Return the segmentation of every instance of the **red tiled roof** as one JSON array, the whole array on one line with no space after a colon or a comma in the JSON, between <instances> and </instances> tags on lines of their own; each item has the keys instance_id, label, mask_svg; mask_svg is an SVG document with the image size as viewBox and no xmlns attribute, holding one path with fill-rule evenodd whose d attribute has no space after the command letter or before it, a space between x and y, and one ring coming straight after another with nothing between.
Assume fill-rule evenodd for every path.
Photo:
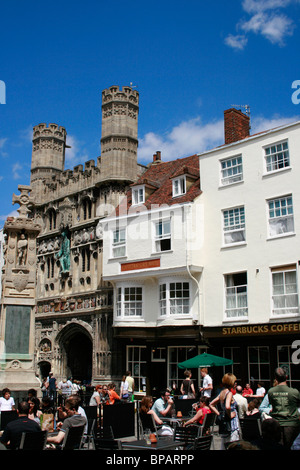
<instances>
[{"instance_id":1,"label":"red tiled roof","mask_svg":"<svg viewBox=\"0 0 300 470\"><path fill-rule=\"evenodd\" d=\"M144 204L142 204L143 209L151 209L152 204L158 207L161 205L171 205L192 202L195 198L201 194L200 185L199 162L199 155L194 155L192 156L166 162L160 161L153 162L151 165L143 174L131 187L144 184L152 185L154 191L146 200ZM172 197L172 180L173 178L184 174L191 177L194 181L185 194L176 197ZM133 212L132 203L132 193L131 189L127 193L127 211ZM116 215L119 215L119 206L116 209ZM136 207L138 213L140 207L138 204Z\"/></svg>"}]
</instances>

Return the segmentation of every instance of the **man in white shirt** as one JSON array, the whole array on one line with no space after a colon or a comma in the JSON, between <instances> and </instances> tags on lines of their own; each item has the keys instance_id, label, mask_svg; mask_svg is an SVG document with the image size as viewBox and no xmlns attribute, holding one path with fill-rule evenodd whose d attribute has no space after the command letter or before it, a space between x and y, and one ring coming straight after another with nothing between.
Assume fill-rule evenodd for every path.
<instances>
[{"instance_id":1,"label":"man in white shirt","mask_svg":"<svg viewBox=\"0 0 300 470\"><path fill-rule=\"evenodd\" d=\"M264 397L264 396L266 392L265 388L263 387L263 383L261 382L260 381L257 385L256 396L260 397Z\"/></svg>"},{"instance_id":2,"label":"man in white shirt","mask_svg":"<svg viewBox=\"0 0 300 470\"><path fill-rule=\"evenodd\" d=\"M207 368L201 368L200 372L203 379L202 388L201 386L199 390L202 395L209 398L211 397L211 395L213 387L213 382L211 377L209 376Z\"/></svg>"},{"instance_id":3,"label":"man in white shirt","mask_svg":"<svg viewBox=\"0 0 300 470\"><path fill-rule=\"evenodd\" d=\"M10 391L8 388L4 388L2 392L2 396L3 395L0 399L0 412L3 411L8 411L15 410L15 404L14 399L15 398L11 397Z\"/></svg>"},{"instance_id":4,"label":"man in white shirt","mask_svg":"<svg viewBox=\"0 0 300 470\"><path fill-rule=\"evenodd\" d=\"M238 406L238 414L240 419L243 419L248 409L248 402L246 398L242 396L242 392L243 390L241 386L239 384L236 388L236 393L233 397L236 402Z\"/></svg>"}]
</instances>

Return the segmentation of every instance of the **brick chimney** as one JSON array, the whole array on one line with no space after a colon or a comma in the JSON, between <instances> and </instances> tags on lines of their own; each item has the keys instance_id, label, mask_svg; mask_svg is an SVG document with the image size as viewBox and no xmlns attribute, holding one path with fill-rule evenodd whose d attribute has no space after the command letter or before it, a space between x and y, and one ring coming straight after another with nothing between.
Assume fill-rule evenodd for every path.
<instances>
[{"instance_id":1,"label":"brick chimney","mask_svg":"<svg viewBox=\"0 0 300 470\"><path fill-rule=\"evenodd\" d=\"M250 136L250 117L235 108L232 108L224 111L224 124L225 144L229 144L246 138Z\"/></svg>"},{"instance_id":2,"label":"brick chimney","mask_svg":"<svg viewBox=\"0 0 300 470\"><path fill-rule=\"evenodd\" d=\"M156 154L153 155L153 163L156 162L161 162L161 151L157 151Z\"/></svg>"}]
</instances>

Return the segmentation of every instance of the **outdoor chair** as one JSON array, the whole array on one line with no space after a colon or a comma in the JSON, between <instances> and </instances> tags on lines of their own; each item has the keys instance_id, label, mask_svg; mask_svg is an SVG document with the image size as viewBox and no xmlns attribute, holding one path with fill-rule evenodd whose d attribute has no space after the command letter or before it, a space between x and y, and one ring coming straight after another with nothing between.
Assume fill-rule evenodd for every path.
<instances>
[{"instance_id":1,"label":"outdoor chair","mask_svg":"<svg viewBox=\"0 0 300 470\"><path fill-rule=\"evenodd\" d=\"M0 429L3 430L4 430L7 424L11 421L18 419L18 414L17 410L12 410L10 411L2 411L0 414L0 418L1 422Z\"/></svg>"},{"instance_id":2,"label":"outdoor chair","mask_svg":"<svg viewBox=\"0 0 300 470\"><path fill-rule=\"evenodd\" d=\"M122 449L121 442L121 441L116 439L96 438L94 442L95 448L95 450L118 450Z\"/></svg>"},{"instance_id":3,"label":"outdoor chair","mask_svg":"<svg viewBox=\"0 0 300 470\"><path fill-rule=\"evenodd\" d=\"M217 415L214 413L206 413L202 424L200 427L200 436L203 436L209 434L213 434Z\"/></svg>"},{"instance_id":4,"label":"outdoor chair","mask_svg":"<svg viewBox=\"0 0 300 470\"><path fill-rule=\"evenodd\" d=\"M144 438L145 434L145 433L148 429L150 432L155 434L158 439L157 427L154 418L152 414L139 414L140 432L142 438Z\"/></svg>"},{"instance_id":5,"label":"outdoor chair","mask_svg":"<svg viewBox=\"0 0 300 470\"><path fill-rule=\"evenodd\" d=\"M240 424L240 428L242 436L243 441L252 441L260 438L262 434L261 429L261 424L260 419L250 419L244 418L239 420Z\"/></svg>"},{"instance_id":6,"label":"outdoor chair","mask_svg":"<svg viewBox=\"0 0 300 470\"><path fill-rule=\"evenodd\" d=\"M213 441L213 435L211 434L209 435L201 436L197 438L196 439L192 450L196 451L209 450L211 449L211 445Z\"/></svg>"},{"instance_id":7,"label":"outdoor chair","mask_svg":"<svg viewBox=\"0 0 300 470\"><path fill-rule=\"evenodd\" d=\"M114 435L113 431L112 426L103 426L105 427L98 428L96 433L95 434L95 438L100 439L114 439Z\"/></svg>"},{"instance_id":8,"label":"outdoor chair","mask_svg":"<svg viewBox=\"0 0 300 470\"><path fill-rule=\"evenodd\" d=\"M118 440L114 438L114 434L113 431L112 426L105 426L107 427L100 428L97 433L94 439L94 449L97 450L117 450L121 449L121 441Z\"/></svg>"},{"instance_id":9,"label":"outdoor chair","mask_svg":"<svg viewBox=\"0 0 300 470\"><path fill-rule=\"evenodd\" d=\"M23 432L21 438L19 449L20 450L44 450L46 446L48 431L40 431L36 432Z\"/></svg>"},{"instance_id":10,"label":"outdoor chair","mask_svg":"<svg viewBox=\"0 0 300 470\"><path fill-rule=\"evenodd\" d=\"M97 420L98 415L98 411L99 407L97 406L84 406L83 408L85 412L87 419L95 419Z\"/></svg>"},{"instance_id":11,"label":"outdoor chair","mask_svg":"<svg viewBox=\"0 0 300 470\"><path fill-rule=\"evenodd\" d=\"M84 425L82 426L75 426L67 429L66 433L61 446L60 449L63 450L81 450L83 446L84 438L84 431L85 427Z\"/></svg>"},{"instance_id":12,"label":"outdoor chair","mask_svg":"<svg viewBox=\"0 0 300 470\"><path fill-rule=\"evenodd\" d=\"M186 427L182 427L178 425L175 426L175 427L173 440L180 442L179 443L179 447L184 449L187 450L192 448L194 444L196 438L200 437L201 427L196 425L191 425Z\"/></svg>"},{"instance_id":13,"label":"outdoor chair","mask_svg":"<svg viewBox=\"0 0 300 470\"><path fill-rule=\"evenodd\" d=\"M86 435L85 433L84 436L84 444L87 445L88 450L89 449L91 445L93 449L94 447L95 431L96 419L88 419L87 422L88 426Z\"/></svg>"}]
</instances>

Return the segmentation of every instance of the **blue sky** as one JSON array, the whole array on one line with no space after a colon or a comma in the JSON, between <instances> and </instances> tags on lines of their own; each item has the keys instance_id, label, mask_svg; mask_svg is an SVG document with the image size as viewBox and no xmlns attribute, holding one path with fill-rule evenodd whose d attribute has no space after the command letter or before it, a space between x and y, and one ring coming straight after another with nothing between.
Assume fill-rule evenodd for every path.
<instances>
[{"instance_id":1,"label":"blue sky","mask_svg":"<svg viewBox=\"0 0 300 470\"><path fill-rule=\"evenodd\" d=\"M56 123L65 127L68 133L67 143L73 147L66 153L66 169L100 156L101 118L101 91L112 85L134 85L140 93L139 134L138 161L148 163L157 150L161 150L163 161L194 154L223 143L223 111L235 105L250 105L252 133L300 119L300 105L292 102L292 83L300 79L299 60L300 30L300 0L212 0L208 2L192 0L184 2L176 0L119 1L109 2L99 0L48 2L13 0L0 0L1 27L0 32L0 79L5 85L5 104L0 104L0 229L8 215L14 214L19 205L12 206L12 193L18 194L18 184L29 184L32 144L32 127L42 122Z\"/></svg>"}]
</instances>

